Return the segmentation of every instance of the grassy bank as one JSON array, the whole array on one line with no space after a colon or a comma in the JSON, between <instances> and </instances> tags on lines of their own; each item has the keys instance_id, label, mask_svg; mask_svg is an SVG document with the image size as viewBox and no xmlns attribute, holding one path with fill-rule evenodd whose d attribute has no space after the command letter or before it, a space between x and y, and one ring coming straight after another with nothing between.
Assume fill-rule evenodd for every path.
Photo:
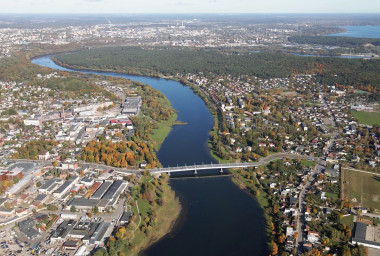
<instances>
[{"instance_id":1,"label":"grassy bank","mask_svg":"<svg viewBox=\"0 0 380 256\"><path fill-rule=\"evenodd\" d=\"M170 179L165 175L161 176L160 178L156 179L150 175L144 175L141 179L139 183L134 186L131 191L131 197L129 204L133 213L131 223L124 226L119 226L108 240L105 247L97 250L94 254L95 256L116 255L132 256L137 255L142 251L169 233L173 227L181 211L181 205L178 199L168 183Z\"/></svg>"},{"instance_id":2,"label":"grassy bank","mask_svg":"<svg viewBox=\"0 0 380 256\"><path fill-rule=\"evenodd\" d=\"M165 203L163 206L157 206L157 219L155 225L152 229L149 235L142 231L140 227L135 231L134 238L131 242L131 247L129 251L127 251L125 255L138 255L138 253L146 249L151 245L168 234L174 225L181 211L181 206L179 200L175 195L175 191L171 190L170 186L166 184L162 189L163 199ZM142 219L146 218L149 214L150 205L148 201L142 199L138 199L138 204ZM137 216L137 206L133 207L133 211ZM139 219L137 217L136 222L138 223Z\"/></svg>"},{"instance_id":3,"label":"grassy bank","mask_svg":"<svg viewBox=\"0 0 380 256\"><path fill-rule=\"evenodd\" d=\"M177 117L177 113L175 113L171 115L171 116L168 120L159 122L158 124L158 128L157 129L153 129L153 133L151 137L151 140L154 146L155 151L158 151L161 145L170 132L172 128L172 125L174 125L176 121Z\"/></svg>"}]
</instances>

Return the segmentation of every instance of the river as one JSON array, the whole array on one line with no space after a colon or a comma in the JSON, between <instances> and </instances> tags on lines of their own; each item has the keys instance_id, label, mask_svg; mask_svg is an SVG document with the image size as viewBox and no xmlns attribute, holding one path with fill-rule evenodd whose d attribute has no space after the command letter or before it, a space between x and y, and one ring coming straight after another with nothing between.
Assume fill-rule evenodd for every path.
<instances>
[{"instance_id":1,"label":"river","mask_svg":"<svg viewBox=\"0 0 380 256\"><path fill-rule=\"evenodd\" d=\"M151 256L157 255L174 256L183 256L192 255L202 256L225 255L268 255L267 251L265 231L265 218L259 205L252 197L232 183L230 176L215 176L199 178L176 178L170 180L171 187L179 197L183 208L181 215L174 229L169 234L146 250L141 254ZM213 125L213 118L203 100L189 88L176 81L171 80L121 74L110 72L80 71L80 72L100 75L120 77L147 84L165 94L173 106L178 112L178 120L186 122L187 125L174 126L156 154L163 166L170 166L216 162L211 156L207 144L209 133ZM49 55L31 60L35 64L59 70L78 72L77 71L59 66L52 61Z\"/></svg>"}]
</instances>

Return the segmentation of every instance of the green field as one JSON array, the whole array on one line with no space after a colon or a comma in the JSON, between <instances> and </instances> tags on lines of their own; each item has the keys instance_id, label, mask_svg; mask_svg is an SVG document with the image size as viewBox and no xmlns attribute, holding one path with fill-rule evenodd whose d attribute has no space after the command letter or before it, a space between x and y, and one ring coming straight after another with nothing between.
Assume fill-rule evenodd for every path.
<instances>
[{"instance_id":1,"label":"green field","mask_svg":"<svg viewBox=\"0 0 380 256\"><path fill-rule=\"evenodd\" d=\"M172 126L175 122L177 118L177 113L174 113L168 120L164 121L158 123L158 127L157 129L153 129L153 133L151 137L152 140L154 145L154 149L157 151L158 151L161 145L170 132L172 128Z\"/></svg>"},{"instance_id":2,"label":"green field","mask_svg":"<svg viewBox=\"0 0 380 256\"><path fill-rule=\"evenodd\" d=\"M301 161L301 163L302 164L307 167L313 167L317 164L316 163L315 161L308 160L305 160Z\"/></svg>"},{"instance_id":3,"label":"green field","mask_svg":"<svg viewBox=\"0 0 380 256\"><path fill-rule=\"evenodd\" d=\"M345 217L341 218L340 223L352 228L353 227L353 223L354 217L353 215L349 215L347 216L343 216Z\"/></svg>"},{"instance_id":4,"label":"green field","mask_svg":"<svg viewBox=\"0 0 380 256\"><path fill-rule=\"evenodd\" d=\"M373 125L375 124L380 125L380 113L378 112L364 112L352 111L353 116L357 119L360 124L364 124Z\"/></svg>"},{"instance_id":5,"label":"green field","mask_svg":"<svg viewBox=\"0 0 380 256\"><path fill-rule=\"evenodd\" d=\"M344 179L343 184L344 197L348 197L352 201L354 205L361 205L365 207L375 208L376 209L380 209L380 176L376 176L372 174L363 173L349 170L344 170L343 179Z\"/></svg>"},{"instance_id":6,"label":"green field","mask_svg":"<svg viewBox=\"0 0 380 256\"><path fill-rule=\"evenodd\" d=\"M334 193L326 192L326 197L327 197L331 199L338 199L338 194Z\"/></svg>"}]
</instances>

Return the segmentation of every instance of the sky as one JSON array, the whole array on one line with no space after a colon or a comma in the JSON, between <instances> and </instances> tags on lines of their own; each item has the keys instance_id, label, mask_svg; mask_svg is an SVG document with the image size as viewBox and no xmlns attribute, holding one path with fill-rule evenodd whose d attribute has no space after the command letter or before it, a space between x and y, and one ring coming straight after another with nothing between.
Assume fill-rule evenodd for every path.
<instances>
[{"instance_id":1,"label":"sky","mask_svg":"<svg viewBox=\"0 0 380 256\"><path fill-rule=\"evenodd\" d=\"M0 13L380 13L380 0L0 0Z\"/></svg>"}]
</instances>

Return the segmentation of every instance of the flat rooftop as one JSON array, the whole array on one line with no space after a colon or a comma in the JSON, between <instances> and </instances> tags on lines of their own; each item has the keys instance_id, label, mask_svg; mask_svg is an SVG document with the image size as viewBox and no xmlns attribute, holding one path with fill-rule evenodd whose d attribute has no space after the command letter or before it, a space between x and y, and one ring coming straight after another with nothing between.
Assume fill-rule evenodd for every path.
<instances>
[{"instance_id":1,"label":"flat rooftop","mask_svg":"<svg viewBox=\"0 0 380 256\"><path fill-rule=\"evenodd\" d=\"M112 181L104 181L102 184L91 197L91 199L101 199L102 197L106 192L112 184Z\"/></svg>"}]
</instances>

